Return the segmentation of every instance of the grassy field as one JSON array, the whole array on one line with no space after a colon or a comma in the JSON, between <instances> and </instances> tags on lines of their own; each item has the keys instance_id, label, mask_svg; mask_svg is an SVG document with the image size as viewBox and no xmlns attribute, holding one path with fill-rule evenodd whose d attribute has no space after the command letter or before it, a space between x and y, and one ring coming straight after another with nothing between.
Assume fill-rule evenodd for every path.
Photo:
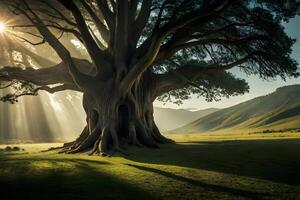
<instances>
[{"instance_id":1,"label":"grassy field","mask_svg":"<svg viewBox=\"0 0 300 200\"><path fill-rule=\"evenodd\" d=\"M177 142L182 143L197 142L212 141L210 142L230 141L251 140L264 140L285 139L300 139L300 132L291 131L289 132L282 132L266 133L262 133L262 130L258 129L252 129L252 131L248 130L243 130L239 131L235 130L227 130L224 132L210 132L198 134L167 134L166 136L171 138Z\"/></svg>"},{"instance_id":2,"label":"grassy field","mask_svg":"<svg viewBox=\"0 0 300 200\"><path fill-rule=\"evenodd\" d=\"M58 154L54 152L40 152L40 151L59 144L26 144L17 146L26 151L12 152L0 151L0 197L5 200L20 199L38 200L57 199L145 199L231 199L300 199L300 136L294 133L284 135L269 134L267 139L261 135L237 136L230 136L220 135L213 137L197 135L173 136L179 143L172 145L164 145L159 149L151 150L143 148L131 148L127 151L130 155L123 157L116 155L110 158L95 156ZM0 145L4 149L7 145Z\"/></svg>"}]
</instances>

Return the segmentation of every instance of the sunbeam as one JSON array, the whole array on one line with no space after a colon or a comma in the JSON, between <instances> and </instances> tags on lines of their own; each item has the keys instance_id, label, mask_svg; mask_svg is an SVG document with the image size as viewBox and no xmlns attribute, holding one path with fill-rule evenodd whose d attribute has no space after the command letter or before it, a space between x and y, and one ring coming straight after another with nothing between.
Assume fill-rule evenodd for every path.
<instances>
[{"instance_id":1,"label":"sunbeam","mask_svg":"<svg viewBox=\"0 0 300 200\"><path fill-rule=\"evenodd\" d=\"M5 103L0 103L0 141L5 143L26 142L43 142L66 141L74 139L84 126L85 118L83 109L81 107L81 95L73 92L63 92L60 94L52 95L45 93L41 93L41 95L37 97L24 97L16 104L12 105ZM69 98L63 98L63 96L67 96Z\"/></svg>"}]
</instances>

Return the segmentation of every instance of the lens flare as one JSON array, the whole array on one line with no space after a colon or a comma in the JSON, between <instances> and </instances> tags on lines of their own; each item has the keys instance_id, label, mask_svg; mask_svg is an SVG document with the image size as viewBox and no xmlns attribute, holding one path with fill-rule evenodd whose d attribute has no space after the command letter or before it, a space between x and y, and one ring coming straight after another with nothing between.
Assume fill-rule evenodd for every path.
<instances>
[{"instance_id":1,"label":"lens flare","mask_svg":"<svg viewBox=\"0 0 300 200\"><path fill-rule=\"evenodd\" d=\"M0 22L0 33L1 33L5 32L6 28L5 24L2 22Z\"/></svg>"}]
</instances>

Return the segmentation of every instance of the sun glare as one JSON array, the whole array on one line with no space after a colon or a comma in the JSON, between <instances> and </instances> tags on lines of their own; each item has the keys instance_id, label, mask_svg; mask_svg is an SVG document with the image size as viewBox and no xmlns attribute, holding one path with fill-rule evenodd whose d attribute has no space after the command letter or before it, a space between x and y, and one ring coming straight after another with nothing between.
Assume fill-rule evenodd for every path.
<instances>
[{"instance_id":1,"label":"sun glare","mask_svg":"<svg viewBox=\"0 0 300 200\"><path fill-rule=\"evenodd\" d=\"M0 33L1 33L5 32L6 28L5 24L2 22L0 22Z\"/></svg>"}]
</instances>

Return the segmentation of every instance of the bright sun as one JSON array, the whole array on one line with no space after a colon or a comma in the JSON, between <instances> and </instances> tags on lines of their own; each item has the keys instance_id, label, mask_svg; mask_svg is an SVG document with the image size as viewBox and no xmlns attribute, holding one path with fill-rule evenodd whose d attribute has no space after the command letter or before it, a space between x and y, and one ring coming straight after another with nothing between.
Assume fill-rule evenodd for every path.
<instances>
[{"instance_id":1,"label":"bright sun","mask_svg":"<svg viewBox=\"0 0 300 200\"><path fill-rule=\"evenodd\" d=\"M5 32L6 28L5 24L2 22L0 22L0 33L1 33Z\"/></svg>"}]
</instances>

